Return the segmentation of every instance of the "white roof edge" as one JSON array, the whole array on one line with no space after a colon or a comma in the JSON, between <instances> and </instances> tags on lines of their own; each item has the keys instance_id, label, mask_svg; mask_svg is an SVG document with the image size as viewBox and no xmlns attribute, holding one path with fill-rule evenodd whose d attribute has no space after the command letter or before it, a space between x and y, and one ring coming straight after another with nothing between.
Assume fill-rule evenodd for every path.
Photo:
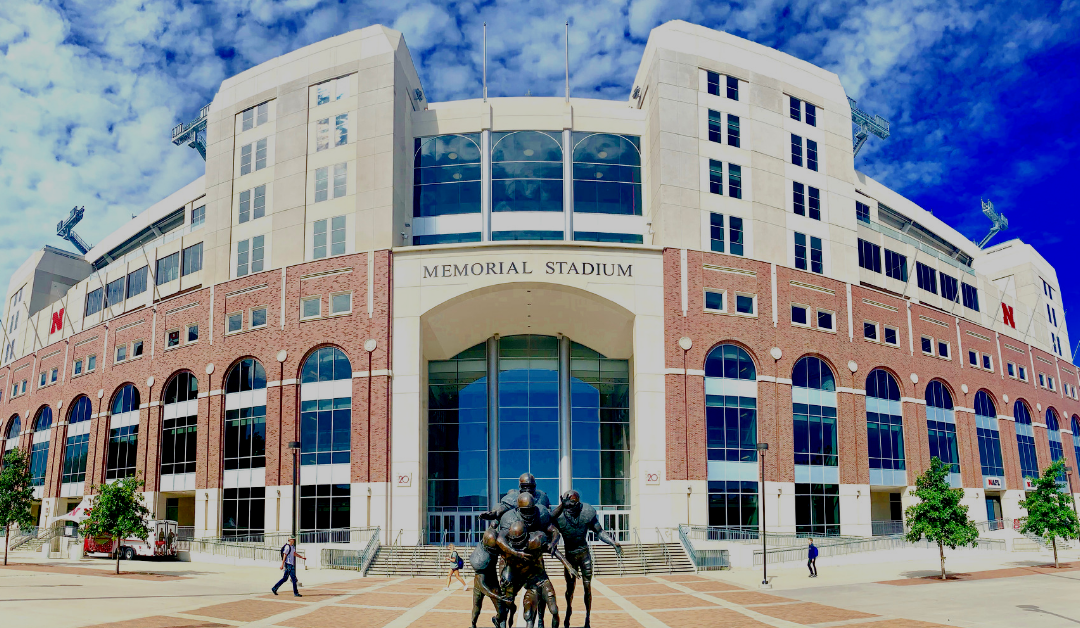
<instances>
[{"instance_id":1,"label":"white roof edge","mask_svg":"<svg viewBox=\"0 0 1080 628\"><path fill-rule=\"evenodd\" d=\"M153 223L196 199L205 195L205 175L198 178L161 200L155 203L104 238L86 254L85 259L91 263Z\"/></svg>"}]
</instances>

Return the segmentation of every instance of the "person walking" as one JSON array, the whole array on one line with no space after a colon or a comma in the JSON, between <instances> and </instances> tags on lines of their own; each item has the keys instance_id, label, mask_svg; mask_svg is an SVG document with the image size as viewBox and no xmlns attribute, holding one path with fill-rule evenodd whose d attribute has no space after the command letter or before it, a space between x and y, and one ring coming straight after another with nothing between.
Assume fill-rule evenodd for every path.
<instances>
[{"instance_id":1,"label":"person walking","mask_svg":"<svg viewBox=\"0 0 1080 628\"><path fill-rule=\"evenodd\" d=\"M450 586L454 577L461 582L464 591L468 591L469 587L461 575L461 570L463 567L463 560L455 548L454 544L449 544L448 548L450 552L448 559L452 564L447 580L445 590L450 590Z\"/></svg>"},{"instance_id":2,"label":"person walking","mask_svg":"<svg viewBox=\"0 0 1080 628\"><path fill-rule=\"evenodd\" d=\"M819 552L818 548L814 543L813 539L810 539L808 549L808 568L810 571L809 577L813 578L817 578L816 561Z\"/></svg>"},{"instance_id":3,"label":"person walking","mask_svg":"<svg viewBox=\"0 0 1080 628\"><path fill-rule=\"evenodd\" d=\"M295 546L296 542L295 537L290 537L286 545L281 548L282 560L280 568L284 573L282 577L272 589L273 595L278 595L278 588L283 585L286 581L291 579L291 581L295 597L302 597L298 590L298 585L296 573L296 557L306 560L305 556L298 553Z\"/></svg>"}]
</instances>

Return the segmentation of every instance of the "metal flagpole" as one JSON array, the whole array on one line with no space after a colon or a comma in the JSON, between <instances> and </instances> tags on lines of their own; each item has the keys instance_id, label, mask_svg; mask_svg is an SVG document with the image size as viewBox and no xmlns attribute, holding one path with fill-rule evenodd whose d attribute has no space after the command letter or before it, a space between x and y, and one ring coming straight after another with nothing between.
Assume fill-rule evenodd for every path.
<instances>
[{"instance_id":1,"label":"metal flagpole","mask_svg":"<svg viewBox=\"0 0 1080 628\"><path fill-rule=\"evenodd\" d=\"M487 49L486 26L486 22L484 22L483 27L483 101L487 102L488 93L487 92Z\"/></svg>"},{"instance_id":2,"label":"metal flagpole","mask_svg":"<svg viewBox=\"0 0 1080 628\"><path fill-rule=\"evenodd\" d=\"M565 92L565 98L566 102L569 102L570 95L569 76L569 67L568 44L568 19L565 23L565 69L566 74L565 85L566 83Z\"/></svg>"}]
</instances>

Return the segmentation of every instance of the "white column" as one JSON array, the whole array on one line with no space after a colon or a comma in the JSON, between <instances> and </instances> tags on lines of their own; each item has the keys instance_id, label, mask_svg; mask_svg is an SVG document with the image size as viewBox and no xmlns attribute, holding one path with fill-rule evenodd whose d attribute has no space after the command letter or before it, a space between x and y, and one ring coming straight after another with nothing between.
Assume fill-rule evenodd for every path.
<instances>
[{"instance_id":1,"label":"white column","mask_svg":"<svg viewBox=\"0 0 1080 628\"><path fill-rule=\"evenodd\" d=\"M485 128L481 133L481 201L482 223L481 234L483 242L491 242L491 131Z\"/></svg>"},{"instance_id":2,"label":"white column","mask_svg":"<svg viewBox=\"0 0 1080 628\"><path fill-rule=\"evenodd\" d=\"M571 394L570 356L571 342L567 336L559 335L558 377L559 387L559 454L560 458L559 471L559 495L564 494L571 489L573 476L572 461L571 422ZM556 496L550 496L554 505Z\"/></svg>"},{"instance_id":3,"label":"white column","mask_svg":"<svg viewBox=\"0 0 1080 628\"><path fill-rule=\"evenodd\" d=\"M563 129L563 184L564 230L564 241L573 241L573 154L572 133L571 129Z\"/></svg>"}]
</instances>

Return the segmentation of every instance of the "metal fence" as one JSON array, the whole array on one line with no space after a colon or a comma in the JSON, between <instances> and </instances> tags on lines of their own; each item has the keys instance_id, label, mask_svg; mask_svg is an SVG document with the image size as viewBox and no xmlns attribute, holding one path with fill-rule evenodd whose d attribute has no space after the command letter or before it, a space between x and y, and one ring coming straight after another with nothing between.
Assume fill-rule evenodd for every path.
<instances>
[{"instance_id":1,"label":"metal fence","mask_svg":"<svg viewBox=\"0 0 1080 628\"><path fill-rule=\"evenodd\" d=\"M187 541L190 552L201 553L230 558L276 562L281 560L280 548L259 546L247 544L233 543L207 539L197 539Z\"/></svg>"},{"instance_id":2,"label":"metal fence","mask_svg":"<svg viewBox=\"0 0 1080 628\"><path fill-rule=\"evenodd\" d=\"M694 547L690 536L693 526L680 525L678 529L681 542L696 570L717 570L730 568L730 559L728 549L698 549Z\"/></svg>"},{"instance_id":3,"label":"metal fence","mask_svg":"<svg viewBox=\"0 0 1080 628\"><path fill-rule=\"evenodd\" d=\"M685 534L689 540L710 541L727 541L757 544L761 542L761 529L746 527L707 526L682 524L680 528L680 535ZM860 539L865 537L839 536L826 536L804 533L787 533L765 532L767 545L775 547L805 547L808 538L813 538L821 544Z\"/></svg>"},{"instance_id":4,"label":"metal fence","mask_svg":"<svg viewBox=\"0 0 1080 628\"><path fill-rule=\"evenodd\" d=\"M321 564L323 568L335 569L355 570L365 574L380 545L379 538L380 527L372 528L372 533L366 546L361 550L323 548L321 556Z\"/></svg>"},{"instance_id":5,"label":"metal fence","mask_svg":"<svg viewBox=\"0 0 1080 628\"><path fill-rule=\"evenodd\" d=\"M903 534L905 531L905 523L901 520L878 520L872 522L872 536L890 536Z\"/></svg>"},{"instance_id":6,"label":"metal fence","mask_svg":"<svg viewBox=\"0 0 1080 628\"><path fill-rule=\"evenodd\" d=\"M194 526L177 526L177 540L190 540L195 538L194 530L195 530Z\"/></svg>"},{"instance_id":7,"label":"metal fence","mask_svg":"<svg viewBox=\"0 0 1080 628\"><path fill-rule=\"evenodd\" d=\"M908 548L917 549L936 549L937 545L924 539L915 543L909 542L902 537L893 537L851 540L819 545L819 557L827 557L866 552ZM768 563L771 564L807 560L807 547L793 547L789 548L768 549ZM1006 545L1005 540L995 539L985 539L979 538L974 549L998 551L1006 551ZM763 553L760 549L754 551L754 566L762 565Z\"/></svg>"}]
</instances>

